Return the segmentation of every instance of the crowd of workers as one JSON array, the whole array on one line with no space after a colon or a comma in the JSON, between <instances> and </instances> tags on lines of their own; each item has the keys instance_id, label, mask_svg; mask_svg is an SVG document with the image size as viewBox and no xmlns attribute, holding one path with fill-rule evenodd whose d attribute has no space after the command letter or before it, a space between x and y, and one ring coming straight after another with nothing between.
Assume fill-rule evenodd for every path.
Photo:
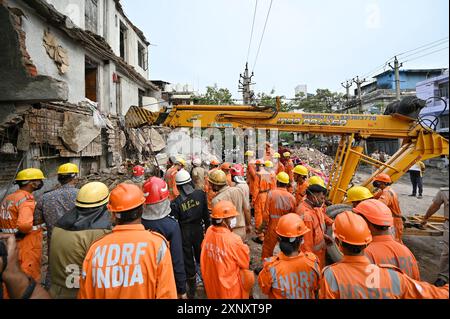
<instances>
[{"instance_id":1,"label":"crowd of workers","mask_svg":"<svg viewBox=\"0 0 450 319\"><path fill-rule=\"evenodd\" d=\"M133 168L133 178L110 191L104 183L91 182L79 189L75 187L79 169L75 164L63 164L58 171L59 187L36 200L32 194L43 187L45 178L41 170L32 168L19 172L15 179L19 189L5 198L0 208L0 285L4 298L121 299L196 299L197 284L202 283L208 299L249 299L256 281L267 298L287 299L346 298L358 299L377 298L448 298L448 188L438 193L425 217L424 224L444 203L446 223L446 244L441 259L441 274L434 285L421 281L416 258L402 242L403 221L397 194L391 187L392 181L387 174L379 174L373 182L378 192L373 195L366 187L356 186L347 191L347 202L353 206L333 219L327 216L327 189L321 177L311 175L305 166L295 165L289 152L283 154L267 152L264 159L255 159L253 152L248 151L242 164L211 162L207 170L200 159L193 159L190 172L183 158L170 157L164 177L144 178L145 169L139 165ZM248 239L262 245L263 268L250 270L251 259ZM47 237L49 263L45 278L41 278L42 245L44 230ZM343 255L342 260L330 265L326 252L328 247L335 243ZM326 234L331 226L333 236ZM274 255L276 245L281 251Z\"/></svg>"}]
</instances>

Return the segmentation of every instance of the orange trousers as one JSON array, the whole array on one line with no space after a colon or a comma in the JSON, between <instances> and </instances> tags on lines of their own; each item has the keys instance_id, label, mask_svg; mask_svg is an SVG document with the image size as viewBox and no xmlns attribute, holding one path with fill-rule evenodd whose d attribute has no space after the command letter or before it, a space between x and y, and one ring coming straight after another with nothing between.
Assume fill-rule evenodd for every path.
<instances>
[{"instance_id":1,"label":"orange trousers","mask_svg":"<svg viewBox=\"0 0 450 319\"><path fill-rule=\"evenodd\" d=\"M258 230L262 224L263 220L263 216L266 203L268 194L268 192L262 192L264 193L259 193L255 201L254 209L255 223L255 227L257 235L259 239L264 240L264 234L263 232L259 232Z\"/></svg>"},{"instance_id":2,"label":"orange trousers","mask_svg":"<svg viewBox=\"0 0 450 319\"><path fill-rule=\"evenodd\" d=\"M404 229L403 220L400 218L395 217L394 220L394 228L395 232L394 236L397 241L403 244L402 240L403 232Z\"/></svg>"},{"instance_id":3,"label":"orange trousers","mask_svg":"<svg viewBox=\"0 0 450 319\"><path fill-rule=\"evenodd\" d=\"M276 233L276 227L278 222L278 218L274 220L270 220L268 225L267 230L264 235L264 240L262 248L262 260L273 256L273 252L276 245L278 241L278 236Z\"/></svg>"},{"instance_id":4,"label":"orange trousers","mask_svg":"<svg viewBox=\"0 0 450 319\"><path fill-rule=\"evenodd\" d=\"M28 234L22 239L18 241L18 247L19 263L24 273L32 277L36 282L40 282L41 272L42 244L43 242L43 233L42 229L34 231Z\"/></svg>"}]
</instances>

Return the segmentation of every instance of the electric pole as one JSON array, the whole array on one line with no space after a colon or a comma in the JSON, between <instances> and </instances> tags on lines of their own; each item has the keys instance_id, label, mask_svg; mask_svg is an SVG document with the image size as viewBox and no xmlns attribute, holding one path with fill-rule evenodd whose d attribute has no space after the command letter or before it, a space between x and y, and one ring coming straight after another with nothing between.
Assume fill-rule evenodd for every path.
<instances>
[{"instance_id":1,"label":"electric pole","mask_svg":"<svg viewBox=\"0 0 450 319\"><path fill-rule=\"evenodd\" d=\"M366 82L366 79L364 79L360 80L358 75L355 80L354 78L353 81L357 86L358 102L359 104L358 111L361 115L363 112L362 104L361 89L361 85Z\"/></svg>"},{"instance_id":2,"label":"electric pole","mask_svg":"<svg viewBox=\"0 0 450 319\"><path fill-rule=\"evenodd\" d=\"M394 72L395 72L396 98L397 101L400 101L401 95L400 78L399 71L401 66L402 68L403 64L401 63L400 65L396 55L394 61L394 66L390 65L392 64L390 62L389 65Z\"/></svg>"},{"instance_id":3,"label":"electric pole","mask_svg":"<svg viewBox=\"0 0 450 319\"><path fill-rule=\"evenodd\" d=\"M253 85L252 80L254 73L250 74L249 76L248 63L246 63L245 73L240 75L239 86L239 92L243 92L243 101L245 105L251 105L254 99L254 93L251 89L251 85Z\"/></svg>"},{"instance_id":4,"label":"electric pole","mask_svg":"<svg viewBox=\"0 0 450 319\"><path fill-rule=\"evenodd\" d=\"M347 102L349 101L350 97L350 89L353 84L354 83L350 80L347 80L344 84L344 82L340 84L346 89L346 98Z\"/></svg>"}]
</instances>

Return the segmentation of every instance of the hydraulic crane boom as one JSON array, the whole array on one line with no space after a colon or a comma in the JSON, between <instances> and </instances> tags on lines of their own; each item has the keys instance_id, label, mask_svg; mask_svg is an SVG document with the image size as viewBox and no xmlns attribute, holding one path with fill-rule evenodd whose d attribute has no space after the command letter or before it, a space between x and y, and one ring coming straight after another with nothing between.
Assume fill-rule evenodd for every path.
<instances>
[{"instance_id":1,"label":"hydraulic crane boom","mask_svg":"<svg viewBox=\"0 0 450 319\"><path fill-rule=\"evenodd\" d=\"M165 111L154 113L138 107L132 107L126 117L128 127L138 127L146 125L160 125L172 128L186 127L190 128L194 127L194 122L202 128L233 128L276 129L280 131L341 136L341 139L332 169L329 173L329 198L334 204L343 203L347 190L360 163L364 162L378 167L378 170L362 184L371 190L373 178L380 173L387 173L395 182L403 175L418 161L450 154L448 140L437 133L420 125L417 120L400 114L386 115L342 114L325 114L280 112L279 103L278 107L228 106L196 106L188 105L175 107L169 112ZM366 138L382 138L403 139L403 145L386 164L373 159L364 154L364 145Z\"/></svg>"}]
</instances>

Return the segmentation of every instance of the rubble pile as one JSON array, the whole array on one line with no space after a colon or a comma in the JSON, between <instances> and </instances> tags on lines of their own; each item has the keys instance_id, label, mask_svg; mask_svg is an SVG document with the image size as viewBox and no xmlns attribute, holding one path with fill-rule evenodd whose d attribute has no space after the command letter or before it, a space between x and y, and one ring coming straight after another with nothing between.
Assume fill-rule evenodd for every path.
<instances>
[{"instance_id":1,"label":"rubble pile","mask_svg":"<svg viewBox=\"0 0 450 319\"><path fill-rule=\"evenodd\" d=\"M332 168L334 161L330 156L326 155L316 149L303 147L292 151L293 157L297 157L305 164L315 169L320 171L326 175L328 175Z\"/></svg>"},{"instance_id":2,"label":"rubble pile","mask_svg":"<svg viewBox=\"0 0 450 319\"><path fill-rule=\"evenodd\" d=\"M128 180L131 178L131 174L126 170L122 168L112 168L110 169L103 169L98 172L79 178L78 183L76 187L80 188L84 185L90 182L101 182L108 186L109 189L112 190L119 184Z\"/></svg>"}]
</instances>

